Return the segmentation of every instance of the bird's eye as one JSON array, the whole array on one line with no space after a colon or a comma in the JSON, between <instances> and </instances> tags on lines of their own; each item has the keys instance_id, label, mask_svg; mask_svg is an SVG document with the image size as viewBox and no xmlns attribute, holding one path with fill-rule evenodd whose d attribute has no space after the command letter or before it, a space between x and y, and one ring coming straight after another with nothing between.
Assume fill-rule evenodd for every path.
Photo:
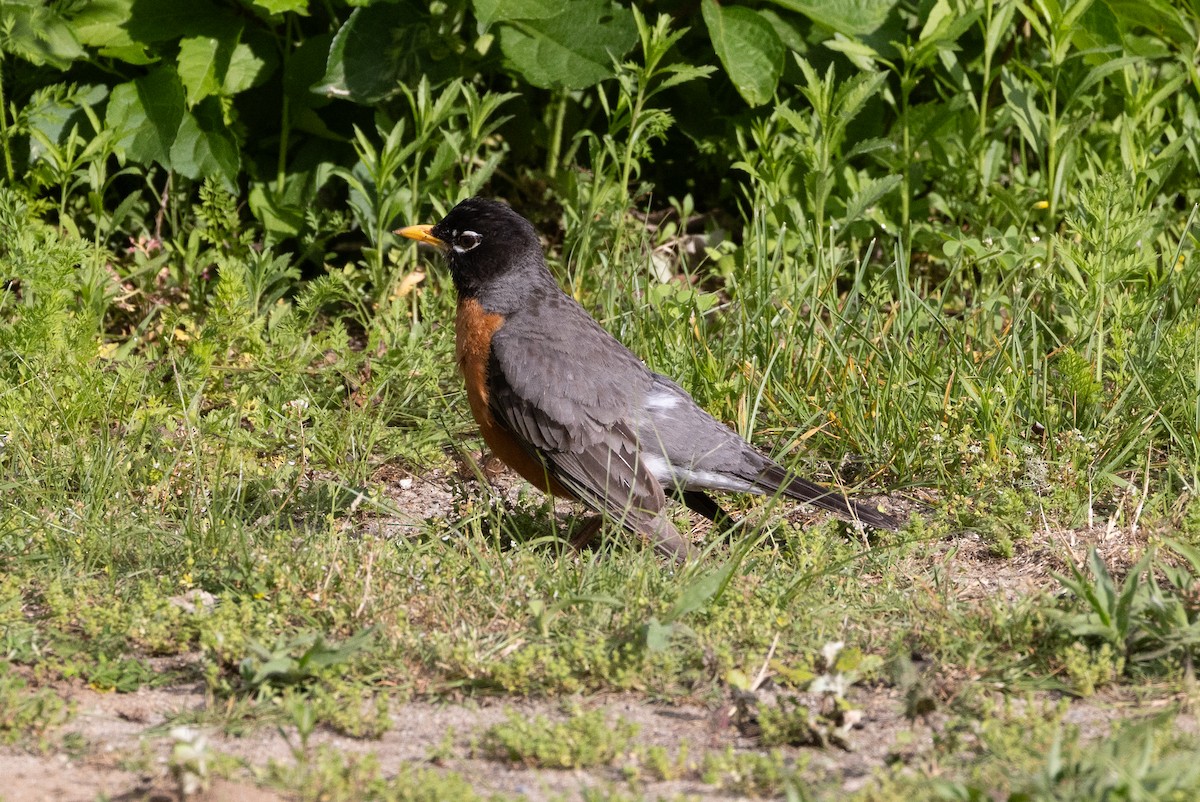
<instances>
[{"instance_id":1,"label":"bird's eye","mask_svg":"<svg viewBox=\"0 0 1200 802\"><path fill-rule=\"evenodd\" d=\"M459 252L466 252L471 250L478 246L482 240L482 236L475 232L467 230L456 237L454 244L454 249Z\"/></svg>"}]
</instances>

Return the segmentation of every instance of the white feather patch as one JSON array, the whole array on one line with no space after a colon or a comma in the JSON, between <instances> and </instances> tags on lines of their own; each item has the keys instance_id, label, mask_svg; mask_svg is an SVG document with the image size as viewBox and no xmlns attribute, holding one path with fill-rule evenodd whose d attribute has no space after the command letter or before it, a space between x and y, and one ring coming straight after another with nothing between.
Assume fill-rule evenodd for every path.
<instances>
[{"instance_id":1,"label":"white feather patch","mask_svg":"<svg viewBox=\"0 0 1200 802\"><path fill-rule=\"evenodd\" d=\"M673 409L679 405L680 399L677 395L667 392L658 392L648 395L645 400L644 404L645 410L658 411L663 411Z\"/></svg>"},{"instance_id":2,"label":"white feather patch","mask_svg":"<svg viewBox=\"0 0 1200 802\"><path fill-rule=\"evenodd\" d=\"M677 484L686 489L709 489L736 492L753 492L752 484L744 480L711 471L695 470L671 465L665 458L657 455L642 453L641 459L647 470L660 482L666 484Z\"/></svg>"}]
</instances>

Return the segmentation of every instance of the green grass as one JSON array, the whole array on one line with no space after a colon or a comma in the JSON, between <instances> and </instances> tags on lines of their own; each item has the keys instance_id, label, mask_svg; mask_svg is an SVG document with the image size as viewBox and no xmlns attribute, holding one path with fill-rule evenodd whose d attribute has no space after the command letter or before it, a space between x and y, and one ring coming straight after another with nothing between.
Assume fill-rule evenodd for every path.
<instances>
[{"instance_id":1,"label":"green grass","mask_svg":"<svg viewBox=\"0 0 1200 802\"><path fill-rule=\"evenodd\" d=\"M1196 434L1178 397L1200 352L1195 306L1173 301L1196 284L1191 261L1151 282L1114 279L1100 293L1036 262L1044 246L1016 239L948 248L950 275L918 290L905 262L802 264L776 248L743 265L721 294L681 291L609 296L597 314L653 367L680 378L710 410L817 479L890 488L900 498L921 486L935 493L905 530L864 543L835 521L800 529L780 520L781 507L749 498L732 501L751 524L735 549L715 543L700 562L677 573L615 531L603 549L580 560L566 548L547 509L532 495L511 508L472 483L458 485L453 515L376 534L393 516L387 485L374 475L392 465L419 473L475 451L452 366L447 325L453 303L443 278L416 292L410 331L377 350L354 345L345 320L318 315L320 283L262 310L229 261L207 317L182 310L148 330L145 344L122 353L100 336L75 264L97 258L25 212L10 252L37 265L6 312L2 527L6 652L48 680L80 677L95 687L123 691L164 680L144 667L150 656L199 655L193 669L228 713L205 721L233 732L280 725L304 742L318 725L368 739L388 731L388 698L447 694L563 695L617 690L711 703L758 671L773 643L776 667L804 688L821 673L821 649L833 640L872 657L852 682L896 682L888 667L915 652L944 672L966 671L989 688L1015 693L1052 687L1087 696L1100 689L1181 688L1195 652L1195 513L1177 491L1188 482ZM997 562L1034 547L1046 530L1080 525L1090 515L1175 536L1117 586L1100 564L1063 582L1069 595L963 600L940 573L942 544L968 531L980 537ZM805 771L765 754L705 755L695 776L737 793L778 794ZM786 703L760 711L763 744L836 743L837 715ZM547 758L533 734L490 732L491 752L538 765L591 765L590 752ZM955 277L983 270L999 248L1018 257L988 302L951 296ZM1030 759L1000 753L954 781L964 794ZM1133 226L1132 200L1112 186L1106 213ZM33 716L16 715L6 738L44 737ZM303 781L322 788L368 781L320 771ZM594 271L583 275L585 299L605 299ZM956 709L954 715L1001 722L995 713ZM24 694L17 711L43 706L44 696ZM4 195L10 217L22 213L13 195ZM566 749L565 735L548 733L546 742ZM833 470L820 456L848 456ZM1062 252L1083 246L1064 233Z\"/></svg>"},{"instance_id":2,"label":"green grass","mask_svg":"<svg viewBox=\"0 0 1200 802\"><path fill-rule=\"evenodd\" d=\"M778 10L772 30L792 31L774 102L745 107L741 92L694 67L712 47L663 17L641 21L631 55L602 84L535 91L511 70L468 63L489 48L456 11L437 30L464 61L440 79L415 80L309 173L288 171L286 135L269 193L258 170L236 193L124 153L98 113L104 91L64 86L0 109L0 147L10 179L0 190L0 737L6 748L82 750L58 686L76 682L107 693L200 681L208 704L167 721L231 735L283 731L295 760L266 768L213 757L191 740L172 752L179 782L228 772L310 799L472 798L467 774L345 757L312 744L322 730L372 743L396 732L392 712L409 699L588 700L620 692L642 700L736 710L749 748L664 749L593 711L560 723L514 718L475 735L479 759L540 767L589 767L601 780L586 798L638 798L653 781L684 780L747 795L842 799L844 778L824 760L863 731L852 699L893 694L896 712L933 732L933 744L906 751L902 736L855 793L859 799L1191 798L1199 782L1187 757L1197 744L1177 726L1200 653L1200 337L1193 13L1147 2L1143 21L1125 6L981 3L900 8L878 36L831 39ZM565 544L569 528L533 490L506 497L476 480L479 443L453 365L453 293L445 268L387 233L397 223L431 222L456 199L482 188L511 198L546 233L551 267L564 286L654 369L678 379L707 410L807 477L891 497L912 516L900 532L862 535L835 521L808 522L781 502L728 498L744 525L730 545L713 539L698 562L676 570L610 526L598 551L577 555ZM405 512L399 478L434 474L451 500L431 518ZM6 91L24 92L58 62L16 48L4 40ZM88 126L46 135L45 107L85 95ZM1080 727L1068 713L1108 706L1119 723ZM1130 699L1166 710L1150 719L1123 709Z\"/></svg>"}]
</instances>

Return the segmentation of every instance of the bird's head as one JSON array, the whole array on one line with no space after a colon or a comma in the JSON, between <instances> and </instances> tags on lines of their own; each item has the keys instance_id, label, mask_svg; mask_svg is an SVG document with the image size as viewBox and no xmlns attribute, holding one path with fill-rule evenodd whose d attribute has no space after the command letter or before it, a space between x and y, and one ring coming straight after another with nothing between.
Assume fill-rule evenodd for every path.
<instances>
[{"instance_id":1,"label":"bird's head","mask_svg":"<svg viewBox=\"0 0 1200 802\"><path fill-rule=\"evenodd\" d=\"M412 225L395 231L399 235L435 246L447 256L452 276L460 298L473 297L486 285L522 267L545 268L541 245L536 231L530 222L506 205L495 201L474 197L463 201L456 206L439 222L433 225Z\"/></svg>"}]
</instances>

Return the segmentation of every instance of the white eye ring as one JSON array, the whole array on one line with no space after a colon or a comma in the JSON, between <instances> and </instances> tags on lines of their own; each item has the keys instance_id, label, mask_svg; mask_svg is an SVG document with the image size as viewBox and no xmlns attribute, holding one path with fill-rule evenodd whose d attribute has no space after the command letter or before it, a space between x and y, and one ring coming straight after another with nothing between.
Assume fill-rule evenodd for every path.
<instances>
[{"instance_id":1,"label":"white eye ring","mask_svg":"<svg viewBox=\"0 0 1200 802\"><path fill-rule=\"evenodd\" d=\"M467 230L458 235L454 239L453 250L459 253L464 253L473 249L479 245L482 241L482 236L473 231Z\"/></svg>"}]
</instances>

